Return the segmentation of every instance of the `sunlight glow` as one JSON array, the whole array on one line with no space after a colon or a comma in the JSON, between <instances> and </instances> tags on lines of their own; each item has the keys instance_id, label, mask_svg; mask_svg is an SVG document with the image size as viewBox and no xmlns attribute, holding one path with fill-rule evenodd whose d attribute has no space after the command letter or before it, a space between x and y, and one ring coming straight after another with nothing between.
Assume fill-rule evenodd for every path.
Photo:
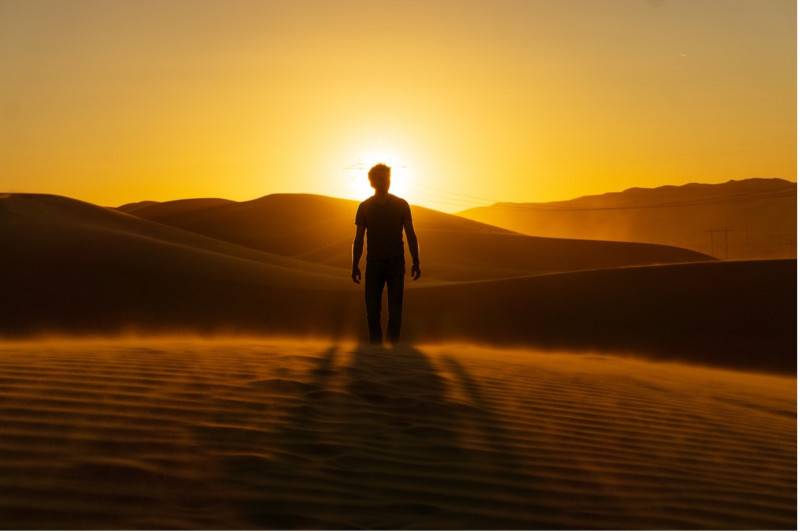
<instances>
[{"instance_id":1,"label":"sunlight glow","mask_svg":"<svg viewBox=\"0 0 800 532\"><path fill-rule=\"evenodd\" d=\"M387 150L364 152L357 156L346 169L346 176L350 196L354 199L362 200L372 195L374 191L369 183L368 176L369 169L376 164L383 163L391 167L391 182L390 193L408 199L413 190L414 173L407 159Z\"/></svg>"},{"instance_id":2,"label":"sunlight glow","mask_svg":"<svg viewBox=\"0 0 800 532\"><path fill-rule=\"evenodd\" d=\"M139 201L215 197L244 201L274 193L310 193L362 200L371 194L365 171L381 159L393 167L393 192L414 204L454 213L495 202L547 202L632 188L772 176L796 181L796 1L703 2L626 0L577 2L550 0L517 2L446 2L368 3L369 8L349 2L291 2L239 0L220 2L161 2L76 0L0 1L0 162L0 191L56 193L107 206Z\"/></svg>"}]
</instances>

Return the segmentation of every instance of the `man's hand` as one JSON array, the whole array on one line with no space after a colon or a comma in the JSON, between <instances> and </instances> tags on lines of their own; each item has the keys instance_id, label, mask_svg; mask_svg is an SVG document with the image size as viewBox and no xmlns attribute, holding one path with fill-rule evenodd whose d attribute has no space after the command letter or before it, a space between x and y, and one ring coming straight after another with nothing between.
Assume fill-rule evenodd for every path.
<instances>
[{"instance_id":1,"label":"man's hand","mask_svg":"<svg viewBox=\"0 0 800 532\"><path fill-rule=\"evenodd\" d=\"M357 284L360 284L361 276L361 272L359 267L355 265L352 269L352 274L351 274L353 282Z\"/></svg>"},{"instance_id":2,"label":"man's hand","mask_svg":"<svg viewBox=\"0 0 800 532\"><path fill-rule=\"evenodd\" d=\"M421 277L421 273L420 264L416 263L412 265L411 272L412 279L416 281L417 280Z\"/></svg>"}]
</instances>

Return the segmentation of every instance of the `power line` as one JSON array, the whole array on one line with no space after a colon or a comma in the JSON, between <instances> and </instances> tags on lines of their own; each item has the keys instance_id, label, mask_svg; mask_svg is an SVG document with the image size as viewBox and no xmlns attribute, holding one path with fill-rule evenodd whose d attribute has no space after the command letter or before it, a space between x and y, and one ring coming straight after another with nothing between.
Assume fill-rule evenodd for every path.
<instances>
[{"instance_id":1,"label":"power line","mask_svg":"<svg viewBox=\"0 0 800 532\"><path fill-rule=\"evenodd\" d=\"M502 202L501 208L524 211L545 211L560 212L583 211L601 211L667 208L697 206L742 202L764 199L791 197L796 195L794 191L770 191L765 193L760 192L701 198L678 201L646 204L625 205L596 207L560 206L574 202L583 198L559 201L539 203L516 203Z\"/></svg>"}]
</instances>

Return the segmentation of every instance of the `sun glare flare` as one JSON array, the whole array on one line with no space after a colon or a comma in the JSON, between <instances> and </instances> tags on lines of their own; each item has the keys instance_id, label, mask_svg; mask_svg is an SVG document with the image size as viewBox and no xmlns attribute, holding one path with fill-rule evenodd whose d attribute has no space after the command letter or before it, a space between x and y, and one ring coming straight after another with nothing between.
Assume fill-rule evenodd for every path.
<instances>
[{"instance_id":1,"label":"sun glare flare","mask_svg":"<svg viewBox=\"0 0 800 532\"><path fill-rule=\"evenodd\" d=\"M399 196L411 201L409 197L413 195L413 186L414 176L412 168L407 159L388 151L374 151L364 153L355 158L347 168L346 176L349 196L355 199L363 200L372 195L374 191L369 183L368 174L370 168L375 165L381 163L388 165L391 169L391 180L390 193Z\"/></svg>"}]
</instances>

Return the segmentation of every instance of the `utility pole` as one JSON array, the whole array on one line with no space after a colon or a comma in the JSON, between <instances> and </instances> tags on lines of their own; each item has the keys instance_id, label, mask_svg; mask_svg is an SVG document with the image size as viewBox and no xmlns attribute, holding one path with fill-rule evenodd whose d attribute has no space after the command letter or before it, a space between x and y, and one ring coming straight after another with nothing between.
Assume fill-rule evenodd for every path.
<instances>
[{"instance_id":1,"label":"utility pole","mask_svg":"<svg viewBox=\"0 0 800 532\"><path fill-rule=\"evenodd\" d=\"M714 247L715 241L714 237L715 233L723 233L724 255L723 259L728 259L729 255L729 239L728 234L736 230L726 226L719 228L713 228L706 231L710 236L711 252L711 256L714 256Z\"/></svg>"},{"instance_id":2,"label":"utility pole","mask_svg":"<svg viewBox=\"0 0 800 532\"><path fill-rule=\"evenodd\" d=\"M726 261L729 257L728 236L728 234L734 230L726 226L721 229L724 235L725 253L725 257Z\"/></svg>"},{"instance_id":3,"label":"utility pole","mask_svg":"<svg viewBox=\"0 0 800 532\"><path fill-rule=\"evenodd\" d=\"M710 250L709 255L713 257L715 256L714 253L714 229L710 229L706 231L709 235L710 239Z\"/></svg>"},{"instance_id":4,"label":"utility pole","mask_svg":"<svg viewBox=\"0 0 800 532\"><path fill-rule=\"evenodd\" d=\"M750 258L752 256L751 249L750 232L749 228L745 228L744 231L744 253L743 253L746 258Z\"/></svg>"}]
</instances>

